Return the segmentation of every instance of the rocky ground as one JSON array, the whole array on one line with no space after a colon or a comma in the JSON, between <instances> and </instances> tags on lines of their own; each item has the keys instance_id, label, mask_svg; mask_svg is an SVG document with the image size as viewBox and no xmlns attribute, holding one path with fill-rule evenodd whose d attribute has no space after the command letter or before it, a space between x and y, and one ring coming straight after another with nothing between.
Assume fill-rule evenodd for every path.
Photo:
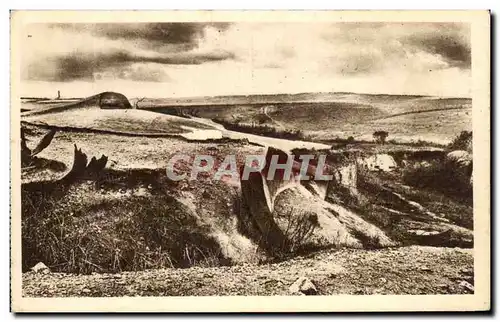
<instances>
[{"instance_id":1,"label":"rocky ground","mask_svg":"<svg viewBox=\"0 0 500 322\"><path fill-rule=\"evenodd\" d=\"M473 293L473 253L470 249L411 246L378 250L343 249L319 252L302 257L297 257L283 262L261 265L243 265L201 268L148 270L135 272L124 272L117 274L101 274L81 275L58 273L27 272L23 274L23 297L73 297L77 296L96 297L131 296L184 296L235 295L290 295L307 293L320 295L345 294L464 294ZM298 293L292 285L301 278Z\"/></svg>"}]
</instances>

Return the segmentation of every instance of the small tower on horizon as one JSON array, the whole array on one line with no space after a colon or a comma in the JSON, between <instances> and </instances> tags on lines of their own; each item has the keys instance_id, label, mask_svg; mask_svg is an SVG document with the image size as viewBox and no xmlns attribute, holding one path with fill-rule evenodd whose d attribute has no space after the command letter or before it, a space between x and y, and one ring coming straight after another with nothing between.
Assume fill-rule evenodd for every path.
<instances>
[{"instance_id":1,"label":"small tower on horizon","mask_svg":"<svg viewBox=\"0 0 500 322\"><path fill-rule=\"evenodd\" d=\"M61 98L60 94L60 90L58 90L57 93L57 99L60 99Z\"/></svg>"}]
</instances>

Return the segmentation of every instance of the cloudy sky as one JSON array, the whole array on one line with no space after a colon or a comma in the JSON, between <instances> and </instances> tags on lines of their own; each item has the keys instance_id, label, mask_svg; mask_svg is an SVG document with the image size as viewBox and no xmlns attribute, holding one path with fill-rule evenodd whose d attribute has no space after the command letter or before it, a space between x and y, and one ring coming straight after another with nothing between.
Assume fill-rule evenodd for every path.
<instances>
[{"instance_id":1,"label":"cloudy sky","mask_svg":"<svg viewBox=\"0 0 500 322\"><path fill-rule=\"evenodd\" d=\"M365 93L415 94L470 97L471 68L470 31L468 25L447 23L194 23L149 23L113 24L29 24L19 36L24 37L21 60L22 96L54 96L58 88L64 96L87 96L106 90L119 91L130 97L142 96L155 97L190 96L265 93L283 93L347 91Z\"/></svg>"}]
</instances>

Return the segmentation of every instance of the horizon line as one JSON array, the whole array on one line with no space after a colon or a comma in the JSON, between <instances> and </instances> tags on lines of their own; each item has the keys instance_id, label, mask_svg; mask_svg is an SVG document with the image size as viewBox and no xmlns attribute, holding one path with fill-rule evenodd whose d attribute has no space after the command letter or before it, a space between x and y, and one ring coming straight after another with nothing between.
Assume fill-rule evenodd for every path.
<instances>
[{"instance_id":1,"label":"horizon line","mask_svg":"<svg viewBox=\"0 0 500 322\"><path fill-rule=\"evenodd\" d=\"M349 91L334 91L330 92L326 91L321 91L317 92L308 92L286 93L260 93L238 94L207 95L195 96L172 96L152 97L144 96L145 98L158 99L192 99L213 98L236 97L265 96L288 95L320 94L336 94L359 95L382 96L401 96L424 97L447 98L472 99L472 97L468 96L443 96L423 94L400 94L378 93L351 92ZM109 91L102 91L88 96L76 97L61 97L60 100L79 99L83 99ZM25 96L20 96L20 99L54 99L53 97ZM142 96L132 96L129 98L137 98Z\"/></svg>"}]
</instances>

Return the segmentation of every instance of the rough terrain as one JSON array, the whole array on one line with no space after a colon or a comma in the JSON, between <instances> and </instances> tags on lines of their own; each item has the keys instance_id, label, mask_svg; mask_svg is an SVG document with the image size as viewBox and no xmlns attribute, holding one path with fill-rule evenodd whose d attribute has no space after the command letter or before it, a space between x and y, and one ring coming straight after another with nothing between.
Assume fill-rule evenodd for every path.
<instances>
[{"instance_id":1,"label":"rough terrain","mask_svg":"<svg viewBox=\"0 0 500 322\"><path fill-rule=\"evenodd\" d=\"M318 295L345 294L365 295L370 294L469 294L474 292L466 285L473 284L473 251L456 248L439 248L416 246L407 247L378 250L361 250L345 249L334 251L325 251L295 258L279 263L260 265L244 265L201 268L195 267L184 269L165 269L107 274L78 275L59 273L39 274L30 272L23 275L24 296L58 297L63 296L156 296L263 295L291 295L289 288L299 277L303 276L311 280L318 290Z\"/></svg>"},{"instance_id":2,"label":"rough terrain","mask_svg":"<svg viewBox=\"0 0 500 322\"><path fill-rule=\"evenodd\" d=\"M416 148L396 144L378 145L352 142L338 149L316 142L307 142L229 131L210 120L194 116L170 115L135 109L118 95L111 95L105 108L100 105L105 94L67 105L48 103L38 115L35 107L23 116L23 135L28 148L22 172L23 268L23 287L25 296L246 295L290 294L289 287L300 277L308 278L320 294L457 294L473 292L473 216L469 182L471 163L466 164L465 180L456 181L456 175L445 162L446 151L441 148L423 146ZM227 155L235 155L240 167L246 155L282 155L303 153L328 153L327 165L333 170L334 180L329 182L264 179L267 169L255 173L249 181L226 177L219 181L211 179L216 169L202 175L199 180L171 181L165 174L169 159L176 154L213 156L219 165ZM398 115L389 115L376 99L373 108L379 111L366 119L373 121L420 115L418 108L400 110ZM85 156L84 168L92 156L105 163L95 174L84 171L67 181L83 152ZM46 264L53 273L34 273L29 269L40 261ZM283 116L281 109L265 108L263 113L273 119ZM189 164L180 161L175 171L189 171ZM293 122L282 117L280 121L292 126ZM359 111L348 124L357 123Z\"/></svg>"}]
</instances>

